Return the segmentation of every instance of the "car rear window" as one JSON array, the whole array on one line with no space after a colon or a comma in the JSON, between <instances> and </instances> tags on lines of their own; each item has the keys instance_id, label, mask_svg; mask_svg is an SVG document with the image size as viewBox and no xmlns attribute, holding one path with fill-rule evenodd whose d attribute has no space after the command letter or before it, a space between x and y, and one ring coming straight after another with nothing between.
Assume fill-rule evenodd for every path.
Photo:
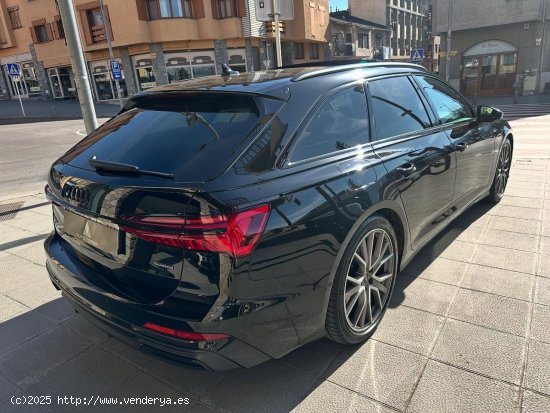
<instances>
[{"instance_id":1,"label":"car rear window","mask_svg":"<svg viewBox=\"0 0 550 413\"><path fill-rule=\"evenodd\" d=\"M282 105L281 101L263 97L225 93L213 94L167 94L136 97L127 103L123 112L99 128L83 140L62 157L62 162L86 169L93 169L87 161L93 156L101 160L135 165L142 169L157 171L173 174L178 181L191 182L199 182L212 179L221 174L234 158L239 147L256 136L264 124L268 122Z\"/></svg>"}]
</instances>

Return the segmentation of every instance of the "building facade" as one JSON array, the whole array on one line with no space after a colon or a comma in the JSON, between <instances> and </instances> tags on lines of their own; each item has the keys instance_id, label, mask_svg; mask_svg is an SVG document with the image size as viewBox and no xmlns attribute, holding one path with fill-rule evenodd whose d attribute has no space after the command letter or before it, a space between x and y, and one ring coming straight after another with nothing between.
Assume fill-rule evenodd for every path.
<instances>
[{"instance_id":1,"label":"building facade","mask_svg":"<svg viewBox=\"0 0 550 413\"><path fill-rule=\"evenodd\" d=\"M366 19L389 28L383 46L389 46L389 59L397 61L409 61L411 50L424 47L425 32L427 31L426 22L426 18L428 11L428 0L349 0L349 8L351 15Z\"/></svg>"},{"instance_id":2,"label":"building facade","mask_svg":"<svg viewBox=\"0 0 550 413\"><path fill-rule=\"evenodd\" d=\"M513 95L516 87L519 94L550 93L550 48L549 44L550 28L546 21L550 14L550 1L542 0L494 0L490 3L470 0L453 1L451 27L452 31L449 73L451 82L464 93L471 96ZM440 74L446 74L446 59L449 0L433 0L434 31L441 36L441 61Z\"/></svg>"},{"instance_id":3,"label":"building facade","mask_svg":"<svg viewBox=\"0 0 550 413\"><path fill-rule=\"evenodd\" d=\"M349 56L370 58L375 59L382 59L381 49L384 45L384 40L389 30L385 25L379 24L351 15L349 10L330 12L329 47L331 58L345 57Z\"/></svg>"},{"instance_id":4,"label":"building facade","mask_svg":"<svg viewBox=\"0 0 550 413\"><path fill-rule=\"evenodd\" d=\"M121 86L125 98L153 86L221 73L221 64L228 63L234 70L251 71L274 66L274 26L269 23L261 23L256 20L256 1L249 0L104 0L105 7L102 14L98 0L73 0L82 43L88 65L89 76L95 99L99 101L116 100L116 90L109 66L109 55L106 40L106 30L111 36L115 58L121 65L123 77ZM13 98L20 94L22 98L68 99L77 96L62 24L55 0L0 0L0 97ZM328 32L328 0L294 0L294 21L283 22L282 44L283 64L299 63L325 58ZM7 71L7 63L19 63L22 72L19 78L9 77Z\"/></svg>"}]
</instances>

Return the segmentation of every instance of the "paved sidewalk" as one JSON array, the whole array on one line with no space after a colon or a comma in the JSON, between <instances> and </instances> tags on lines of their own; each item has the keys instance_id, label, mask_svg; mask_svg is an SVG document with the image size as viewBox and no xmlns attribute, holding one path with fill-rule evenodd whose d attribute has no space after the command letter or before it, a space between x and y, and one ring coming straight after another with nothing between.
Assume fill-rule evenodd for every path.
<instances>
[{"instance_id":1,"label":"paved sidewalk","mask_svg":"<svg viewBox=\"0 0 550 413\"><path fill-rule=\"evenodd\" d=\"M23 117L20 105L18 100L0 100L0 125L36 121L67 119L82 119L81 109L78 100L46 101L30 99L32 100L22 100L27 118ZM95 108L97 117L109 118L117 114L120 109L118 104L95 103Z\"/></svg>"},{"instance_id":2,"label":"paved sidewalk","mask_svg":"<svg viewBox=\"0 0 550 413\"><path fill-rule=\"evenodd\" d=\"M515 162L506 196L499 206L476 205L423 251L399 277L390 308L373 338L361 346L345 347L323 340L306 346L281 359L249 369L218 373L193 371L155 359L135 351L111 338L74 313L49 282L45 268L42 241L51 228L50 208L41 194L0 203L21 203L19 207L30 207L13 216L1 215L0 230L0 412L28 411L10 403L11 395L51 395L88 397L95 395L114 397L130 396L189 397L192 403L184 407L117 406L116 411L182 411L285 412L294 409L301 412L335 411L440 413L444 411L498 413L514 412L535 413L550 412L550 159L520 159ZM54 405L35 407L29 411L75 411L74 407ZM109 411L104 407L85 407L78 410Z\"/></svg>"}]
</instances>

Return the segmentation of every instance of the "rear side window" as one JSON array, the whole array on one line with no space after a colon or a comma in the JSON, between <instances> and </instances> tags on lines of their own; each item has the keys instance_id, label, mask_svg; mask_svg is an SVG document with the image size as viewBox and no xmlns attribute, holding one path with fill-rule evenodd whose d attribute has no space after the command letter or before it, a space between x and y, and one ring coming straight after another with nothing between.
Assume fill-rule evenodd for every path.
<instances>
[{"instance_id":1,"label":"rear side window","mask_svg":"<svg viewBox=\"0 0 550 413\"><path fill-rule=\"evenodd\" d=\"M123 113L110 121L88 136L64 156L61 161L90 170L88 160L93 156L103 160L135 165L142 169L150 170L174 174L177 181L194 182L212 179L224 171L235 155L234 151L245 141L249 141L257 135L263 125L271 119L282 103L276 100L260 97L227 93L221 94L168 94L136 97L128 102Z\"/></svg>"},{"instance_id":2,"label":"rear side window","mask_svg":"<svg viewBox=\"0 0 550 413\"><path fill-rule=\"evenodd\" d=\"M321 104L308 124L299 137L289 157L291 163L307 159L364 144L369 141L369 124L365 93L363 85L357 85L337 92L329 97Z\"/></svg>"},{"instance_id":3,"label":"rear side window","mask_svg":"<svg viewBox=\"0 0 550 413\"><path fill-rule=\"evenodd\" d=\"M416 76L417 81L433 104L435 109L442 124L457 122L470 119L474 117L471 108L457 92L443 82L431 77L423 76Z\"/></svg>"},{"instance_id":4,"label":"rear side window","mask_svg":"<svg viewBox=\"0 0 550 413\"><path fill-rule=\"evenodd\" d=\"M403 76L383 79L369 82L368 86L372 101L372 108L375 121L376 138L379 140L390 137L418 131L431 126L431 124L428 114L424 105L413 86L407 77Z\"/></svg>"}]
</instances>

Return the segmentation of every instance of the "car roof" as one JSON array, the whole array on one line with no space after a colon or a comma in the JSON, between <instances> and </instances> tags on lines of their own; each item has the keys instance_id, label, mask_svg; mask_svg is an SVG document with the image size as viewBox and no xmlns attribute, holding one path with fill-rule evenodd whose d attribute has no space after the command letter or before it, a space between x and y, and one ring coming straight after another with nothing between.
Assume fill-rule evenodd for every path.
<instances>
[{"instance_id":1,"label":"car roof","mask_svg":"<svg viewBox=\"0 0 550 413\"><path fill-rule=\"evenodd\" d=\"M350 81L359 76L366 78L387 74L409 72L425 72L426 69L418 65L407 63L363 61L359 63L335 65L314 65L303 67L290 67L238 74L229 76L209 76L161 86L137 93L140 96L161 93L200 91L246 93L267 95L286 100L289 90L293 83L305 81L309 79L323 79L323 89L330 87L333 82L328 81L332 75L338 74L339 79L350 77Z\"/></svg>"}]
</instances>

